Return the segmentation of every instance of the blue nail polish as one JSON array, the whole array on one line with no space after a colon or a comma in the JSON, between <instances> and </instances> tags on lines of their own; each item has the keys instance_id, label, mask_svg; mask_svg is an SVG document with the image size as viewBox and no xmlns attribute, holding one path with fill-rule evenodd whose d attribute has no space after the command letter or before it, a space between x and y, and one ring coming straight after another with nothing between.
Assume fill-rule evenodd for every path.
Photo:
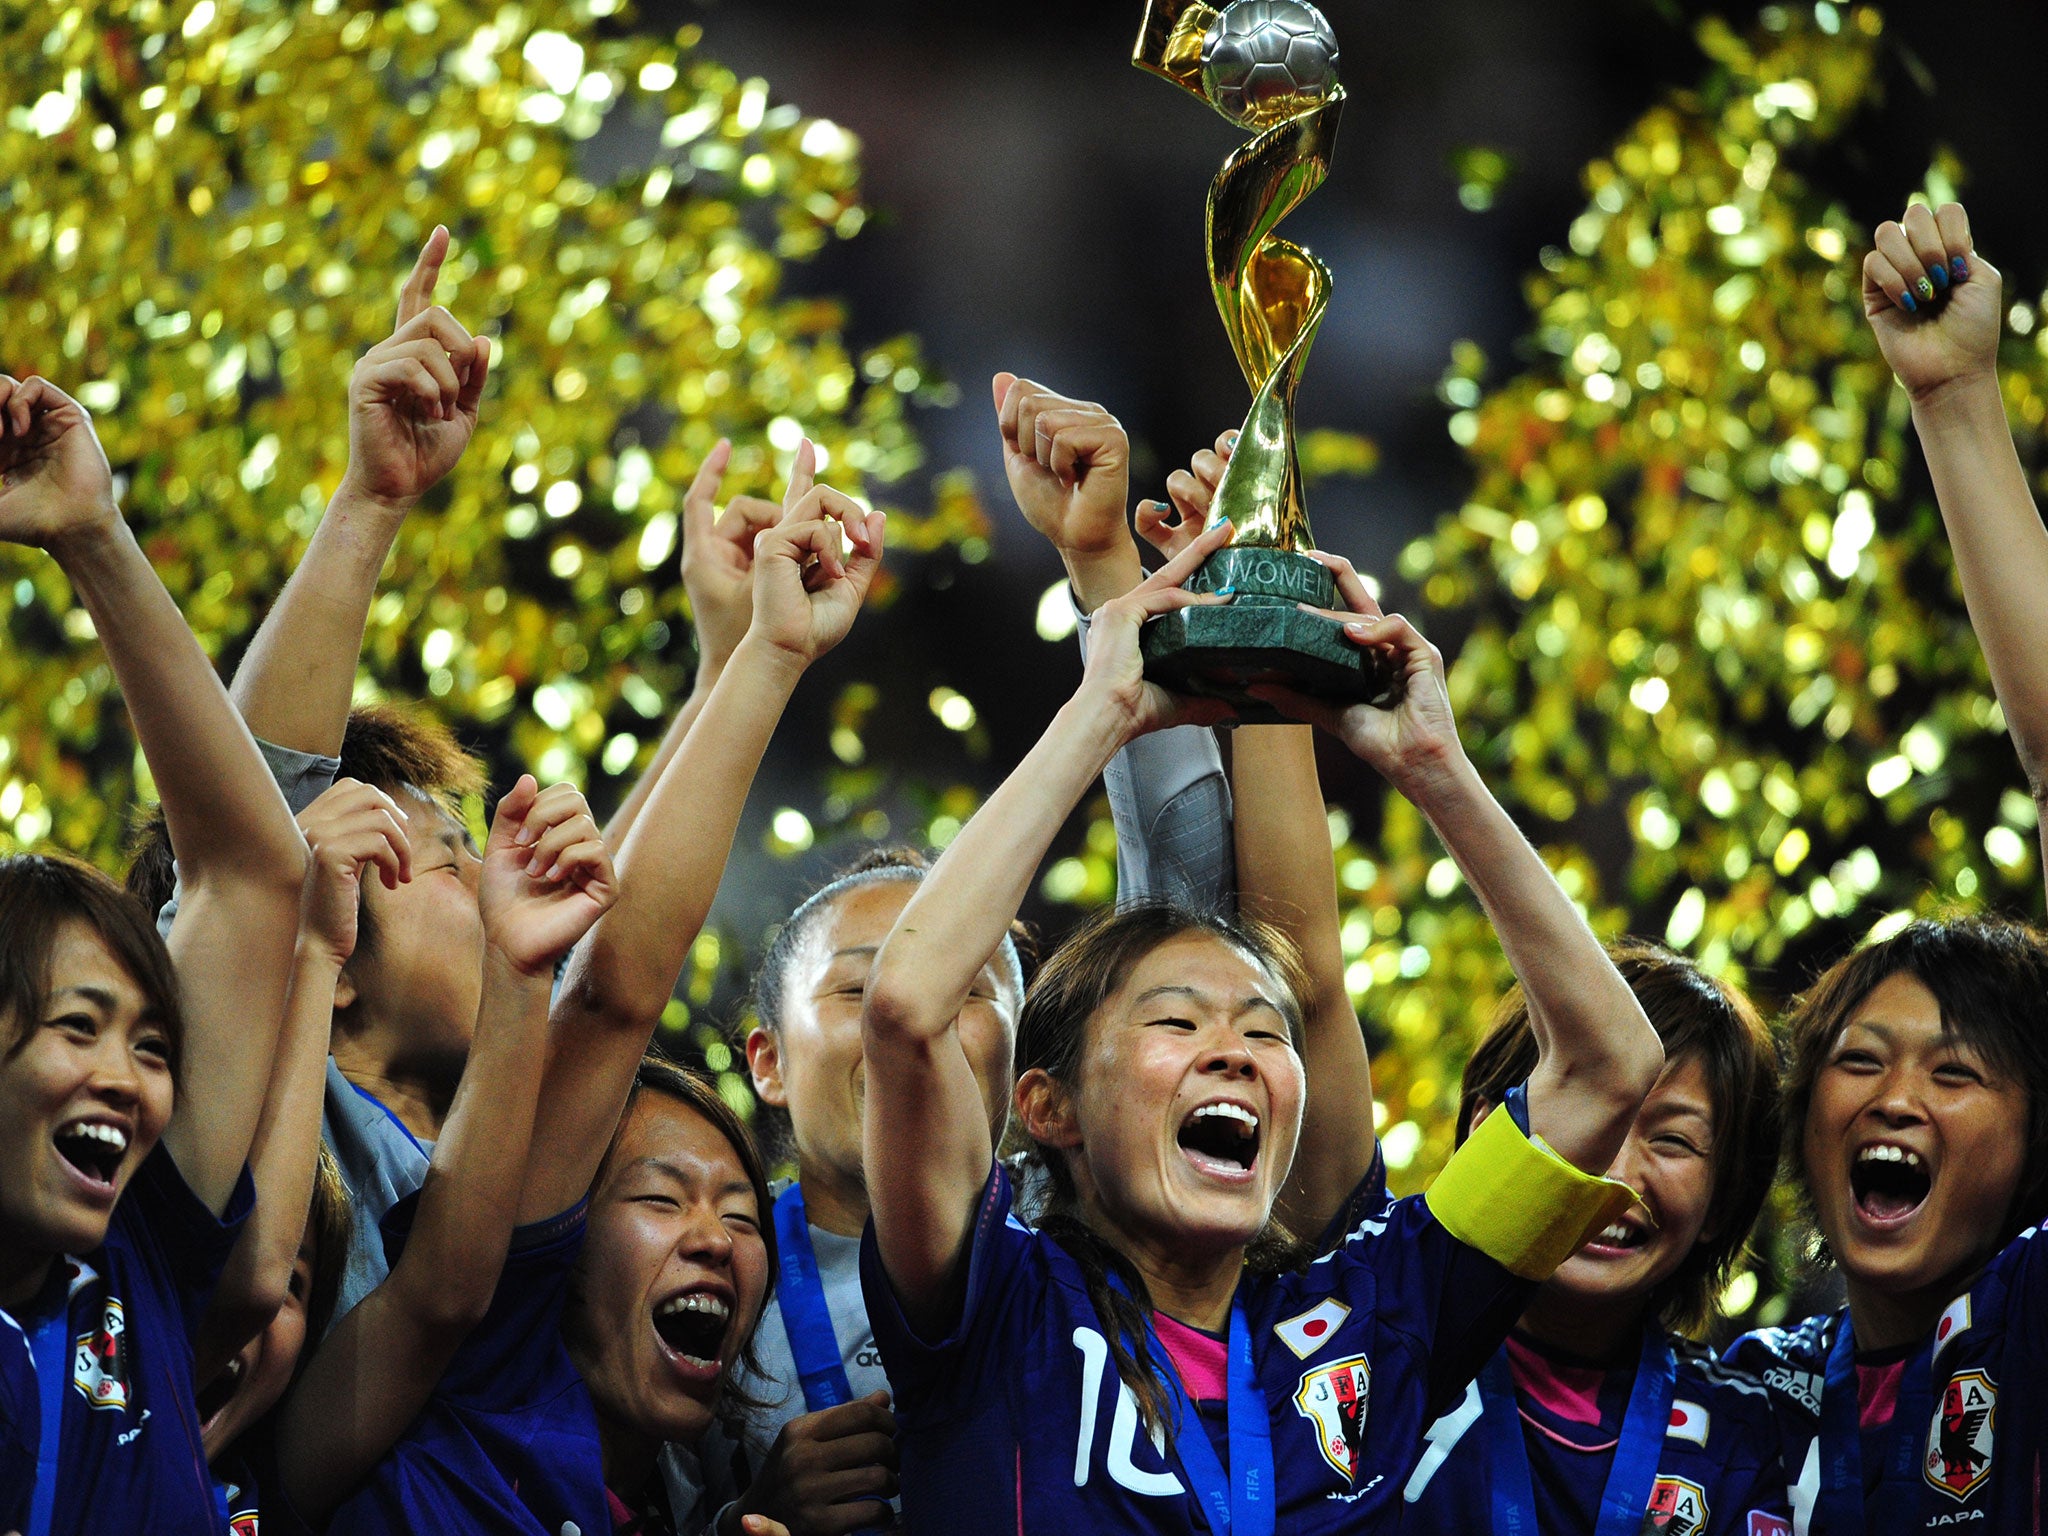
<instances>
[{"instance_id":1,"label":"blue nail polish","mask_svg":"<svg viewBox=\"0 0 2048 1536\"><path fill-rule=\"evenodd\" d=\"M1968 263L1965 257L1958 255L1952 259L1950 264L1954 281L1960 283L1967 280L1969 273Z\"/></svg>"},{"instance_id":2,"label":"blue nail polish","mask_svg":"<svg viewBox=\"0 0 2048 1536\"><path fill-rule=\"evenodd\" d=\"M1945 264L1937 264L1931 268L1930 274L1937 289L1944 290L1948 287L1951 279Z\"/></svg>"},{"instance_id":3,"label":"blue nail polish","mask_svg":"<svg viewBox=\"0 0 2048 1536\"><path fill-rule=\"evenodd\" d=\"M1912 293L1908 290L1902 293L1900 300L1901 306L1908 313L1916 312L1918 306Z\"/></svg>"},{"instance_id":4,"label":"blue nail polish","mask_svg":"<svg viewBox=\"0 0 2048 1536\"><path fill-rule=\"evenodd\" d=\"M1217 595L1226 598L1234 596L1237 590L1233 583L1218 590Z\"/></svg>"}]
</instances>

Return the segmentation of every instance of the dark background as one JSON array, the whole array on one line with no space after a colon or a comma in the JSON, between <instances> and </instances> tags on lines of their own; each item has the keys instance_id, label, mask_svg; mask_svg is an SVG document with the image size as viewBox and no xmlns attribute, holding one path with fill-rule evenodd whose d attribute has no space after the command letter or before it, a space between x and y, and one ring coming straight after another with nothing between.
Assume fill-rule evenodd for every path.
<instances>
[{"instance_id":1,"label":"dark background","mask_svg":"<svg viewBox=\"0 0 2048 1536\"><path fill-rule=\"evenodd\" d=\"M1128 62L1141 0L1050 0L1010 7L979 0L657 0L639 7L644 27L703 26L705 54L772 83L773 98L835 120L861 137L870 222L859 237L787 272L791 288L844 297L855 346L914 330L958 393L957 405L919 413L933 469L971 467L998 527L992 556L973 566L947 555L897 564L907 589L810 678L766 768L720 904L728 931L755 935L852 848L829 840L789 863L764 851L765 820L784 804L820 817L830 699L855 677L879 682L887 699L868 733L873 758L930 781L992 786L1025 751L1079 676L1073 643L1041 641L1032 625L1040 594L1060 576L1057 559L1015 513L1004 487L987 380L1004 367L1109 405L1132 434L1135 496L1157 494L1165 472L1240 419L1249 399L1211 304L1202 263L1206 182L1242 133ZM1520 282L1585 203L1578 175L1643 109L1706 70L1691 31L1708 7L1656 0L1450 0L1423 6L1326 0L1350 97L1331 179L1286 226L1335 269L1335 296L1301 389L1300 425L1370 433L1384 454L1375 476L1319 484L1310 501L1318 542L1386 574L1400 546L1462 500L1469 479L1433 390L1456 339L1477 340L1504 377L1528 322ZM1791 163L1866 226L1897 213L1943 144L1960 156L1978 241L2017 294L2038 292L2048 257L2043 161L2048 109L2037 66L2048 53L2048 5L1967 1L1886 9L1884 97L1820 163ZM1471 144L1502 150L1516 167L1488 212L1462 208L1451 156ZM1342 752L1324 757L1325 793L1369 818L1379 787ZM924 701L942 683L974 700L983 726L971 740L939 729ZM914 835L921 819L898 799L892 835ZM1719 13L1746 30L1759 11L1741 3ZM916 507L925 493L913 484L894 499Z\"/></svg>"}]
</instances>

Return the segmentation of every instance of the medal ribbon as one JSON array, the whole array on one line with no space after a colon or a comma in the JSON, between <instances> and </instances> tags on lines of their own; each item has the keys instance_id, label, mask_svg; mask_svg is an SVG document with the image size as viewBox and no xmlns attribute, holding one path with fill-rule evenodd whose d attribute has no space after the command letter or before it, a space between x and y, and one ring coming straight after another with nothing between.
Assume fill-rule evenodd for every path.
<instances>
[{"instance_id":1,"label":"medal ribbon","mask_svg":"<svg viewBox=\"0 0 2048 1536\"><path fill-rule=\"evenodd\" d=\"M778 1244L779 1304L807 1408L813 1412L850 1402L852 1395L819 1273L800 1185L792 1183L774 1202L774 1221Z\"/></svg>"},{"instance_id":2,"label":"medal ribbon","mask_svg":"<svg viewBox=\"0 0 2048 1536\"><path fill-rule=\"evenodd\" d=\"M1888 1447L1878 1489L1866 1504L1853 1328L1847 1311L1843 1311L1827 1363L1820 1417L1821 1486L1818 1511L1830 1536L1900 1536L1922 1524L1919 1468L1920 1440L1933 1410L1932 1363L1933 1338L1908 1361L1901 1375L1895 1409L1885 1442Z\"/></svg>"},{"instance_id":3,"label":"medal ribbon","mask_svg":"<svg viewBox=\"0 0 2048 1536\"><path fill-rule=\"evenodd\" d=\"M41 1420L36 1477L25 1536L48 1536L52 1523L59 1474L60 1442L65 1392L69 1382L70 1311L67 1288L59 1291L56 1307L32 1328L29 1337L36 1373Z\"/></svg>"},{"instance_id":4,"label":"medal ribbon","mask_svg":"<svg viewBox=\"0 0 2048 1536\"><path fill-rule=\"evenodd\" d=\"M1179 1427L1173 1445L1186 1480L1206 1516L1213 1536L1271 1536L1275 1529L1275 1486L1270 1422L1264 1393L1257 1379L1249 1327L1241 1298L1233 1300L1230 1318L1227 1363L1227 1435L1230 1469L1227 1477L1192 1401L1187 1397L1171 1358L1148 1321L1148 1344L1161 1364L1160 1373L1173 1399Z\"/></svg>"},{"instance_id":5,"label":"medal ribbon","mask_svg":"<svg viewBox=\"0 0 2048 1536\"><path fill-rule=\"evenodd\" d=\"M1646 1327L1637 1371L1601 1500L1595 1536L1637 1536L1643 1527L1670 1418L1675 1385L1676 1362L1667 1339L1653 1327ZM1540 1536L1526 1443L1506 1348L1493 1354L1480 1376L1490 1475L1494 1533L1498 1536Z\"/></svg>"}]
</instances>

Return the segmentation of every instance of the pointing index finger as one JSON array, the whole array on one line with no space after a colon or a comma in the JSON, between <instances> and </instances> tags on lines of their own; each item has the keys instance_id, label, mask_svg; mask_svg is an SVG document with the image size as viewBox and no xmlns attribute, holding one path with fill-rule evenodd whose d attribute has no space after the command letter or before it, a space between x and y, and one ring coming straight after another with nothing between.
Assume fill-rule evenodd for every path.
<instances>
[{"instance_id":1,"label":"pointing index finger","mask_svg":"<svg viewBox=\"0 0 2048 1536\"><path fill-rule=\"evenodd\" d=\"M807 435L801 442L794 459L783 503L785 514L794 512L811 490L815 482L816 464L816 448Z\"/></svg>"},{"instance_id":2,"label":"pointing index finger","mask_svg":"<svg viewBox=\"0 0 2048 1536\"><path fill-rule=\"evenodd\" d=\"M450 236L446 226L437 224L424 245L400 293L395 329L403 326L430 306L450 244Z\"/></svg>"}]
</instances>

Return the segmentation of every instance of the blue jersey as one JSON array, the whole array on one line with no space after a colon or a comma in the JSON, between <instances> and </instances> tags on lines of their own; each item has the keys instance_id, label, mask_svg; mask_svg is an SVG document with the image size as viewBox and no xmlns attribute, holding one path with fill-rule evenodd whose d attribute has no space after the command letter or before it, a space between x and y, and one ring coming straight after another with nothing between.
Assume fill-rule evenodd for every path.
<instances>
[{"instance_id":1,"label":"blue jersey","mask_svg":"<svg viewBox=\"0 0 2048 1536\"><path fill-rule=\"evenodd\" d=\"M518 1230L486 1315L458 1348L430 1402L356 1494L340 1507L328 1528L334 1536L369 1536L373 1533L517 1533L521 1536L557 1536L571 1527L590 1536L611 1530L595 1409L560 1335L572 1272L584 1238L584 1207L580 1205L565 1214ZM417 1199L400 1202L385 1223L395 1263Z\"/></svg>"},{"instance_id":2,"label":"blue jersey","mask_svg":"<svg viewBox=\"0 0 2048 1536\"><path fill-rule=\"evenodd\" d=\"M1120 1379L1080 1269L1058 1243L1013 1219L1008 1174L995 1167L976 1211L962 1316L949 1338L929 1343L903 1318L868 1230L862 1276L878 1345L897 1393L903 1508L908 1528L960 1532L1202 1531L1209 1528L1173 1446L1163 1451L1141 1432L1135 1397ZM1535 1287L1449 1233L1420 1198L1379 1203L1331 1252L1295 1273L1245 1276L1239 1290L1270 1423L1278 1529L1291 1533L1392 1529L1400 1509L1400 1488L1430 1422L1503 1338Z\"/></svg>"},{"instance_id":3,"label":"blue jersey","mask_svg":"<svg viewBox=\"0 0 2048 1536\"><path fill-rule=\"evenodd\" d=\"M50 1536L149 1531L152 1536L218 1536L227 1522L206 1468L194 1398L192 1342L216 1282L253 1203L253 1186L245 1169L223 1217L217 1217L187 1187L168 1151L159 1145L144 1162L116 1206L103 1245L86 1256L60 1260L44 1298L0 1329L0 1409L14 1421L0 1426L0 1447L10 1463L0 1467L0 1516L32 1491L46 1423L53 1417L58 1425L54 1484L42 1493L48 1503ZM54 1381L38 1372L39 1360L55 1364ZM32 1531L32 1518L12 1528Z\"/></svg>"},{"instance_id":4,"label":"blue jersey","mask_svg":"<svg viewBox=\"0 0 2048 1536\"><path fill-rule=\"evenodd\" d=\"M2048 1449L2048 1415L2042 1412L2040 1385L2048 1371L2048 1243L2031 1228L2012 1241L1947 1309L1904 1366L1890 1423L1860 1434L1853 1332L1845 1338L1846 1312L1816 1316L1791 1329L1763 1329L1744 1335L1729 1351L1729 1359L1765 1381L1777 1409L1797 1536L1893 1536L1901 1533L1974 1531L1993 1536L2044 1531L2044 1449ZM1850 1517L1860 1493L1865 1517L1859 1527Z\"/></svg>"},{"instance_id":5,"label":"blue jersey","mask_svg":"<svg viewBox=\"0 0 2048 1536\"><path fill-rule=\"evenodd\" d=\"M1557 1421L1559 1392L1539 1392L1521 1372L1512 1375L1512 1390L1503 1393L1497 1384L1508 1363L1507 1350L1426 1433L1427 1445L1403 1489L1409 1510L1401 1529L1423 1536L1459 1536L1495 1528L1495 1457L1520 1451L1527 1468L1537 1536L1567 1536L1594 1531L1620 1443L1627 1443L1629 1410L1640 1371L1635 1361L1610 1372L1589 1371L1578 1402L1586 1410L1582 1426ZM1689 1340L1657 1334L1647 1341L1649 1352L1667 1355L1672 1376L1669 1404L1635 1399L1636 1412L1653 1412L1660 1420L1651 1458L1641 1466L1641 1509L1631 1531L1671 1536L1789 1536L1790 1522L1777 1428L1765 1388Z\"/></svg>"}]
</instances>

